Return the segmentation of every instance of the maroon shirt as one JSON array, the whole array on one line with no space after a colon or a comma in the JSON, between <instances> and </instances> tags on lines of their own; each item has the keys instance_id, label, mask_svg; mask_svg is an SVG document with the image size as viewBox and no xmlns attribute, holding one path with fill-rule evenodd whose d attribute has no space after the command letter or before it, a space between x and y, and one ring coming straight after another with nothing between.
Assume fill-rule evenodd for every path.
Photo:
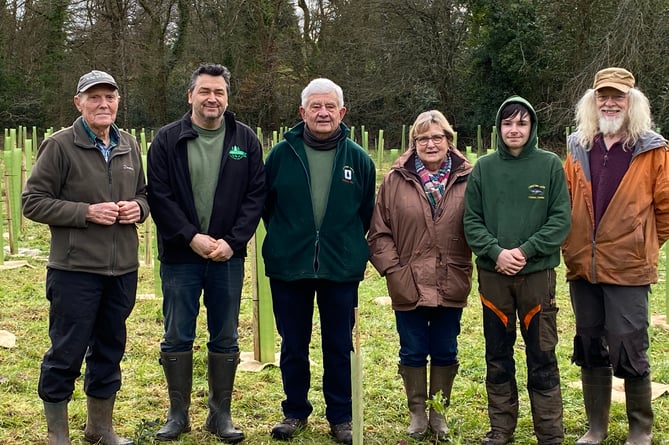
<instances>
[{"instance_id":1,"label":"maroon shirt","mask_svg":"<svg viewBox=\"0 0 669 445\"><path fill-rule=\"evenodd\" d=\"M595 137L593 146L589 153L592 193L595 216L595 231L598 226L600 221L619 185L628 169L632 159L633 151L633 147L628 147L627 150L623 150L623 146L621 142L617 142L607 151L604 139L600 133Z\"/></svg>"}]
</instances>

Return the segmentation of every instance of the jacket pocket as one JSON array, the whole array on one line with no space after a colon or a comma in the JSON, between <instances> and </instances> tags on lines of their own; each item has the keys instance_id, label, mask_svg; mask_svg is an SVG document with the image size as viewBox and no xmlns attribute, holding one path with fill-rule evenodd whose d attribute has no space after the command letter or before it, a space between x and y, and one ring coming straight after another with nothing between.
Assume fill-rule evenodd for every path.
<instances>
[{"instance_id":1,"label":"jacket pocket","mask_svg":"<svg viewBox=\"0 0 669 445\"><path fill-rule=\"evenodd\" d=\"M413 274L410 265L407 264L387 274L386 276L388 292L391 299L394 304L401 305L414 304L419 300L419 296Z\"/></svg>"},{"instance_id":2,"label":"jacket pocket","mask_svg":"<svg viewBox=\"0 0 669 445\"><path fill-rule=\"evenodd\" d=\"M447 306L464 306L466 303L471 290L472 282L472 275L473 267L471 262L469 263L451 263L441 267L439 288L444 290L439 295L442 305Z\"/></svg>"},{"instance_id":3,"label":"jacket pocket","mask_svg":"<svg viewBox=\"0 0 669 445\"><path fill-rule=\"evenodd\" d=\"M558 341L557 322L557 314L559 309L555 306L543 308L541 309L539 322L539 346L541 351L548 351L553 350L556 346Z\"/></svg>"}]
</instances>

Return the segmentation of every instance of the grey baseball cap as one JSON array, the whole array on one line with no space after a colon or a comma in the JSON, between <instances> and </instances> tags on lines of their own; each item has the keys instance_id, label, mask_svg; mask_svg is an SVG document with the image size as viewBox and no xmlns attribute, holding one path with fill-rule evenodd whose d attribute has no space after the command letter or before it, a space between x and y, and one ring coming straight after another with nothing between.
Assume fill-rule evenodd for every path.
<instances>
[{"instance_id":1,"label":"grey baseball cap","mask_svg":"<svg viewBox=\"0 0 669 445\"><path fill-rule=\"evenodd\" d=\"M94 70L81 76L78 83L77 88L77 94L85 91L93 86L101 84L106 84L118 89L117 83L113 77L109 74L103 71Z\"/></svg>"}]
</instances>

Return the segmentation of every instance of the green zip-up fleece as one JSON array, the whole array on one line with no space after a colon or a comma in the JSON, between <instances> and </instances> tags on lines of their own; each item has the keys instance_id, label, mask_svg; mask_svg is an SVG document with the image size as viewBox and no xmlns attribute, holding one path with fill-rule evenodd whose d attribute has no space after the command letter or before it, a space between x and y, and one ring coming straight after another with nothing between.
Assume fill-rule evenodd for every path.
<instances>
[{"instance_id":1,"label":"green zip-up fleece","mask_svg":"<svg viewBox=\"0 0 669 445\"><path fill-rule=\"evenodd\" d=\"M363 149L348 137L349 129L341 123L342 135L337 145L328 200L320 230L316 229L310 193L310 174L302 137L305 123L300 123L284 135L284 140L272 148L265 161L269 191L262 217L268 231L262 248L266 276L285 281L293 281L301 279L323 279L339 282L352 282L362 280L369 255L365 234L368 230L375 200L376 170L373 161Z\"/></svg>"},{"instance_id":2,"label":"green zip-up fleece","mask_svg":"<svg viewBox=\"0 0 669 445\"><path fill-rule=\"evenodd\" d=\"M498 131L496 151L481 158L477 161L469 178L465 198L465 210L464 219L465 235L472 250L477 256L476 263L481 269L495 271L496 260L503 249L520 248L527 258L527 264L518 274L525 274L556 267L560 264L560 248L570 229L570 201L561 159L553 153L538 148L537 127L537 116L532 106L523 98L515 96L506 100L499 109L496 119L497 128L501 129L501 111L508 103L522 103L530 110L532 126L530 136L521 153L516 157L509 152Z\"/></svg>"}]
</instances>

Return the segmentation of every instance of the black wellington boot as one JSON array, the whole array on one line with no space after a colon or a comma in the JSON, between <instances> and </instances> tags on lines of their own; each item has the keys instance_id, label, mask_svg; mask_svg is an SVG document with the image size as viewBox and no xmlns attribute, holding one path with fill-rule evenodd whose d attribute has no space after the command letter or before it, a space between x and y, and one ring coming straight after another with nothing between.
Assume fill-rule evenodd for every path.
<instances>
[{"instance_id":1,"label":"black wellington boot","mask_svg":"<svg viewBox=\"0 0 669 445\"><path fill-rule=\"evenodd\" d=\"M163 368L165 374L168 390L170 405L165 425L156 432L156 439L162 441L172 441L177 440L180 434L191 431L189 416L189 410L191 398L192 382L192 367L193 351L187 351L185 352L161 352L160 362Z\"/></svg>"},{"instance_id":2,"label":"black wellington boot","mask_svg":"<svg viewBox=\"0 0 669 445\"><path fill-rule=\"evenodd\" d=\"M209 352L208 356L209 410L209 414L205 425L205 429L214 434L221 440L226 443L238 443L244 439L244 435L242 431L235 428L232 422L231 415L231 398L237 366L239 362L239 353L219 353Z\"/></svg>"}]
</instances>

